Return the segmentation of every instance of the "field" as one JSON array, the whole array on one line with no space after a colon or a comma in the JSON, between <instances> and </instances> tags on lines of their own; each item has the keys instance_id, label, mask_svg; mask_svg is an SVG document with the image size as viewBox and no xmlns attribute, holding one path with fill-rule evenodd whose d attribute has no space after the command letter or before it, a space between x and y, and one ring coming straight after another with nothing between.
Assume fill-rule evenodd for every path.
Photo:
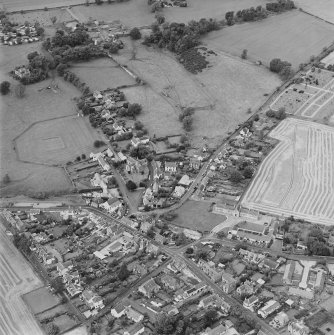
<instances>
[{"instance_id":1,"label":"field","mask_svg":"<svg viewBox=\"0 0 334 335\"><path fill-rule=\"evenodd\" d=\"M0 230L0 334L13 335L42 335L43 333L38 324L20 296L39 287L43 284L36 276L26 261L9 240L5 233L5 230L1 221Z\"/></svg>"},{"instance_id":2,"label":"field","mask_svg":"<svg viewBox=\"0 0 334 335\"><path fill-rule=\"evenodd\" d=\"M222 215L214 214L211 212L209 212L210 207L210 203L189 200L181 207L174 212L178 214L176 219L172 222L176 225L191 229L202 231L210 231L212 228L226 220L226 217Z\"/></svg>"},{"instance_id":3,"label":"field","mask_svg":"<svg viewBox=\"0 0 334 335\"><path fill-rule=\"evenodd\" d=\"M31 309L34 314L38 314L47 309L49 309L53 307L59 303L58 299L50 293L48 289L45 287L43 287L26 294L23 298L24 300Z\"/></svg>"},{"instance_id":4,"label":"field","mask_svg":"<svg viewBox=\"0 0 334 335\"><path fill-rule=\"evenodd\" d=\"M302 218L315 223L334 224L334 209L332 205L334 201L334 128L311 122L294 119L286 119L269 135L281 141L263 162L249 189L246 193L242 202L245 207L273 214L288 216L292 215L298 218Z\"/></svg>"},{"instance_id":5,"label":"field","mask_svg":"<svg viewBox=\"0 0 334 335\"><path fill-rule=\"evenodd\" d=\"M0 8L5 8L8 12L24 10L43 9L46 7L50 8L55 7L60 7L73 5L82 3L82 0L3 0L0 4Z\"/></svg>"},{"instance_id":6,"label":"field","mask_svg":"<svg viewBox=\"0 0 334 335\"><path fill-rule=\"evenodd\" d=\"M330 22L334 23L334 2L331 0L316 0L318 1L310 0L296 0L295 2L296 6L303 9L305 11L321 18Z\"/></svg>"},{"instance_id":7,"label":"field","mask_svg":"<svg viewBox=\"0 0 334 335\"><path fill-rule=\"evenodd\" d=\"M88 62L76 63L71 66L71 71L78 75L80 79L88 85L92 91L97 90L103 90L109 88L113 88L118 86L135 84L135 80L123 70L109 58L101 58Z\"/></svg>"},{"instance_id":8,"label":"field","mask_svg":"<svg viewBox=\"0 0 334 335\"><path fill-rule=\"evenodd\" d=\"M8 173L12 183L1 188L1 196L12 196L29 193L33 190L35 192L60 191L67 190L72 187L62 168L37 164L33 158L25 157L30 163L20 161L14 146L14 139L33 124L37 123L34 127L40 128L41 123L37 122L76 115L75 104L72 99L76 96L80 96L80 92L70 84L56 77L55 82L59 87L54 91L45 89L51 83L51 79L27 86L25 96L20 99L16 97L13 91L1 99L0 120L2 125L0 136L0 179ZM0 62L1 69L0 80L9 80L13 88L17 83L8 74L15 66L26 63L27 54L40 48L40 43L11 47L1 47L2 56ZM76 121L72 120L67 127L68 131L75 128L77 133L83 128L84 134L88 135L86 142L82 142L82 135L73 141L82 143L79 152L70 151L75 155L70 159L75 159L75 157L92 146L92 138L99 137L91 127L82 125L83 120L78 120L78 124L74 125ZM50 140L42 149L46 151L56 145L57 140ZM29 143L24 143L30 153L34 151L36 142ZM49 120L46 124L54 133L56 129ZM31 133L32 137L38 138L38 133ZM64 143L74 148L75 143ZM61 123L60 119L54 121L56 125ZM53 156L53 162L57 161L57 156ZM62 131L67 132L65 127Z\"/></svg>"},{"instance_id":9,"label":"field","mask_svg":"<svg viewBox=\"0 0 334 335\"><path fill-rule=\"evenodd\" d=\"M203 42L210 48L216 48L221 51L230 53L237 56L241 55L243 49L248 49L248 59L255 61L261 60L265 65L269 65L271 59L278 58L289 61L294 68L298 68L300 63L308 62L311 56L319 54L324 47L328 47L333 41L334 26L304 13L294 10L294 11L270 17L262 21L242 24L211 33L205 37Z\"/></svg>"},{"instance_id":10,"label":"field","mask_svg":"<svg viewBox=\"0 0 334 335\"><path fill-rule=\"evenodd\" d=\"M27 12L23 14L19 13L11 14L9 17L10 20L17 23L22 24L23 24L27 21L31 23L33 23L37 21L43 26L52 26L53 24L51 20L52 17L56 17L57 19L56 23L66 22L71 21L74 19L66 9L53 9L55 10L45 11L41 11Z\"/></svg>"},{"instance_id":11,"label":"field","mask_svg":"<svg viewBox=\"0 0 334 335\"><path fill-rule=\"evenodd\" d=\"M133 44L126 40L126 46L115 58L144 80L148 85L123 90L130 102L140 102L143 106L143 113L139 118L147 127L151 135L162 136L170 134L180 134L182 130L181 123L177 120L180 113L180 107L195 107L194 130L190 133L193 145L197 146L202 145L205 137L209 144L218 144L224 136L242 122L248 118L247 109L252 108L253 110L265 101L264 93L270 93L281 83L277 76L260 67L243 62L237 58L232 58L222 54L211 56L212 67L205 70L198 75L194 75L185 70L175 59L171 54L152 48L143 47L139 44Z\"/></svg>"},{"instance_id":12,"label":"field","mask_svg":"<svg viewBox=\"0 0 334 335\"><path fill-rule=\"evenodd\" d=\"M87 120L81 117L73 116L36 123L26 132L21 135L16 141L16 145L18 157L21 161L38 164L63 164L74 159L82 154L90 155L94 148L93 144L96 139L99 139L90 129L87 124Z\"/></svg>"},{"instance_id":13,"label":"field","mask_svg":"<svg viewBox=\"0 0 334 335\"><path fill-rule=\"evenodd\" d=\"M280 94L270 107L274 110L278 110L279 108L284 107L287 113L297 115L314 120L322 122L326 121L329 124L334 124L333 116L334 114L334 73L324 70L319 70L321 71L308 72L306 76L312 76L312 81L318 80L318 86L309 83L295 84L291 86Z\"/></svg>"}]
</instances>

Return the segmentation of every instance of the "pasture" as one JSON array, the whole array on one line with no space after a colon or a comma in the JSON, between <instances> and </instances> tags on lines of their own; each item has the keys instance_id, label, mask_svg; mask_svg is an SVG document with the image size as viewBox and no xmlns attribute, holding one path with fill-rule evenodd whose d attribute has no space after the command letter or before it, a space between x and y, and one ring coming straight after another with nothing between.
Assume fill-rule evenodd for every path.
<instances>
[{"instance_id":1,"label":"pasture","mask_svg":"<svg viewBox=\"0 0 334 335\"><path fill-rule=\"evenodd\" d=\"M16 141L17 152L20 160L27 162L42 164L63 164L74 159L82 154L88 155L94 150L93 142L101 138L96 133L91 131L87 119L75 116L68 117L40 122L34 125L27 131L20 136Z\"/></svg>"},{"instance_id":2,"label":"pasture","mask_svg":"<svg viewBox=\"0 0 334 335\"><path fill-rule=\"evenodd\" d=\"M34 273L30 266L24 258L9 240L5 232L5 228L2 222L3 218L0 216L0 334L13 335L23 334L30 335L40 335L44 334L38 324L21 298L22 295L35 289L42 286L42 283Z\"/></svg>"},{"instance_id":3,"label":"pasture","mask_svg":"<svg viewBox=\"0 0 334 335\"><path fill-rule=\"evenodd\" d=\"M178 226L191 229L202 231L211 231L212 228L226 220L226 216L215 214L210 211L210 203L206 202L195 201L189 200L178 209L175 212L178 216L171 222Z\"/></svg>"},{"instance_id":4,"label":"pasture","mask_svg":"<svg viewBox=\"0 0 334 335\"><path fill-rule=\"evenodd\" d=\"M334 201L334 128L311 122L294 119L285 119L269 135L281 141L276 147L265 159L245 195L242 201L242 205L248 208L276 215L292 216L307 220L311 222L328 225L334 223L334 209L332 205Z\"/></svg>"},{"instance_id":5,"label":"pasture","mask_svg":"<svg viewBox=\"0 0 334 335\"><path fill-rule=\"evenodd\" d=\"M77 75L84 82L90 87L91 91L98 90L104 90L108 88L112 88L125 85L130 85L135 84L135 80L128 74L123 70L114 62L108 58L100 58L86 62L82 62L71 65L71 71Z\"/></svg>"},{"instance_id":6,"label":"pasture","mask_svg":"<svg viewBox=\"0 0 334 335\"><path fill-rule=\"evenodd\" d=\"M210 48L215 48L223 52L229 53L239 57L244 49L248 49L248 59L254 61L262 61L267 67L273 58L279 58L290 62L296 70L300 63L308 62L311 56L319 54L324 47L328 47L333 41L334 26L314 17L296 10L277 15L271 16L262 21L240 24L217 31L211 33L202 40Z\"/></svg>"},{"instance_id":7,"label":"pasture","mask_svg":"<svg viewBox=\"0 0 334 335\"><path fill-rule=\"evenodd\" d=\"M125 39L125 48L114 58L123 64L127 65L129 69L145 81L147 85L123 90L129 102L140 102L143 106L143 113L138 117L147 127L151 135L162 136L173 134L180 134L183 130L178 118L182 107L195 107L193 129L190 133L193 145L198 146L203 145L203 137L205 137L209 144L217 145L224 137L240 123L246 120L250 116L246 113L248 108L254 110L266 100L265 93L270 94L281 82L279 78L265 69L248 63L236 58L220 54L216 56L210 56L211 67L196 75L192 74L184 69L170 53L136 44L132 44L128 39Z\"/></svg>"}]
</instances>

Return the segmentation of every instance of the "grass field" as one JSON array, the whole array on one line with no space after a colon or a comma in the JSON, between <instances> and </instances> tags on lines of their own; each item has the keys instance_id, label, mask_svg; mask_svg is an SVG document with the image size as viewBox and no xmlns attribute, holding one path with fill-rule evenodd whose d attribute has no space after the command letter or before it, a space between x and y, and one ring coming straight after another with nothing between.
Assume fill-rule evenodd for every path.
<instances>
[{"instance_id":1,"label":"grass field","mask_svg":"<svg viewBox=\"0 0 334 335\"><path fill-rule=\"evenodd\" d=\"M226 220L226 217L222 215L214 214L211 212L209 212L210 207L210 203L189 200L181 207L175 211L178 215L176 219L172 222L175 224L183 227L201 231L210 231L212 228Z\"/></svg>"},{"instance_id":2,"label":"grass field","mask_svg":"<svg viewBox=\"0 0 334 335\"><path fill-rule=\"evenodd\" d=\"M248 58L253 61L261 60L267 66L272 58L279 58L289 61L296 69L300 63L309 61L311 56L319 54L323 48L329 46L333 41L334 26L299 11L295 10L294 11L270 17L262 21L242 24L211 33L204 38L204 43L213 48L239 56L241 55L243 49L248 49Z\"/></svg>"},{"instance_id":3,"label":"grass field","mask_svg":"<svg viewBox=\"0 0 334 335\"><path fill-rule=\"evenodd\" d=\"M273 151L266 158L262 164L250 187L243 198L242 203L245 207L278 215L292 216L305 219L315 223L334 224L334 210L333 206L334 200L334 128L311 122L294 119L286 119L275 129L269 135L281 141Z\"/></svg>"},{"instance_id":4,"label":"grass field","mask_svg":"<svg viewBox=\"0 0 334 335\"><path fill-rule=\"evenodd\" d=\"M63 164L74 159L82 154L90 155L88 154L94 150L93 142L99 138L94 131L93 133L88 125L87 120L81 117L73 116L63 118L41 122L36 124L16 140L16 145L19 159L32 163Z\"/></svg>"},{"instance_id":5,"label":"grass field","mask_svg":"<svg viewBox=\"0 0 334 335\"><path fill-rule=\"evenodd\" d=\"M67 9L52 9L54 10L45 11L41 11L27 12L23 14L19 13L12 14L8 17L11 21L16 22L20 24L24 24L26 20L27 21L31 23L33 23L37 21L43 26L49 26L53 25L52 21L51 20L52 16L57 18L56 24L64 22L72 21L73 19L71 15L65 10Z\"/></svg>"},{"instance_id":6,"label":"grass field","mask_svg":"<svg viewBox=\"0 0 334 335\"><path fill-rule=\"evenodd\" d=\"M23 301L21 295L31 291L43 285L27 262L9 240L5 233L5 229L2 223L3 218L1 216L0 221L0 334L9 335L40 335L44 334L36 321Z\"/></svg>"},{"instance_id":7,"label":"grass field","mask_svg":"<svg viewBox=\"0 0 334 335\"><path fill-rule=\"evenodd\" d=\"M71 65L71 71L78 75L80 79L88 85L92 91L97 90L103 90L109 88L113 88L118 86L135 84L135 80L123 70L109 58L101 58L87 62L79 63Z\"/></svg>"},{"instance_id":8,"label":"grass field","mask_svg":"<svg viewBox=\"0 0 334 335\"><path fill-rule=\"evenodd\" d=\"M196 108L194 119L194 128L190 135L194 146L199 146L203 144L203 137L207 137L207 143L216 145L226 136L227 132L233 130L235 126L247 119L249 116L246 112L248 108L254 109L266 100L263 94L272 92L281 82L277 76L260 67L252 65L239 59L221 54L211 57L212 67L205 70L198 75L194 75L185 70L175 59L171 54L144 47L139 44L133 44L126 39L125 47L115 59L124 64L147 83L147 86L132 88L124 90L126 97L132 102L136 101L143 105L143 113L139 118L147 127L151 135L163 136L169 134L178 134L183 131L177 116L180 114L180 106Z\"/></svg>"},{"instance_id":9,"label":"grass field","mask_svg":"<svg viewBox=\"0 0 334 335\"><path fill-rule=\"evenodd\" d=\"M71 185L63 170L59 168L39 165L34 162L30 163L18 162L13 140L32 124L36 122L64 116L76 115L75 103L71 100L76 96L80 96L80 92L70 84L60 79L56 78L56 82L59 88L56 93L52 90L44 90L51 83L50 79L39 83L27 86L25 96L21 99L17 98L13 92L1 98L0 119L1 123L0 144L0 181L7 172L12 182L8 185L1 187L0 192L3 197L30 193L32 190L38 192L67 190L71 188ZM36 43L13 47L1 47L2 56L0 60L0 80L9 80L14 88L17 83L7 73L17 65L26 63L26 58L27 54L39 48L41 43ZM87 141L91 145L91 134ZM34 148L30 146L28 151L32 152ZM81 151L74 154L81 154ZM93 128L90 133L94 133ZM29 146L29 142L24 144ZM71 158L75 159L76 155ZM55 155L54 159L58 159ZM87 134L88 130L84 133Z\"/></svg>"},{"instance_id":10,"label":"grass field","mask_svg":"<svg viewBox=\"0 0 334 335\"><path fill-rule=\"evenodd\" d=\"M50 293L50 291L45 287L43 287L26 294L23 298L24 300L31 309L34 314L37 314L42 312L47 309L49 309L60 303L59 302L58 299Z\"/></svg>"},{"instance_id":11,"label":"grass field","mask_svg":"<svg viewBox=\"0 0 334 335\"><path fill-rule=\"evenodd\" d=\"M305 11L321 18L330 22L334 23L334 2L331 0L316 0L318 1L310 0L296 0L295 2L296 6L303 9Z\"/></svg>"}]
</instances>

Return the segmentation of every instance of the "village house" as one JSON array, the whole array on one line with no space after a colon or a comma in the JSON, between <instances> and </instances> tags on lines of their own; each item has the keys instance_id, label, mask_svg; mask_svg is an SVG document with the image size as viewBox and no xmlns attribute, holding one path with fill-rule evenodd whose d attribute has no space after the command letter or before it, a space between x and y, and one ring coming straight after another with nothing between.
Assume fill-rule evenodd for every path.
<instances>
[{"instance_id":1,"label":"village house","mask_svg":"<svg viewBox=\"0 0 334 335\"><path fill-rule=\"evenodd\" d=\"M135 261L135 262L132 263L128 265L128 270L133 272L133 273L138 275L142 277L143 276L147 274L147 270L145 266L142 265Z\"/></svg>"},{"instance_id":2,"label":"village house","mask_svg":"<svg viewBox=\"0 0 334 335\"><path fill-rule=\"evenodd\" d=\"M236 279L230 274L226 272L222 272L222 288L225 293L230 293L234 291L236 287Z\"/></svg>"},{"instance_id":3,"label":"village house","mask_svg":"<svg viewBox=\"0 0 334 335\"><path fill-rule=\"evenodd\" d=\"M191 181L188 175L183 175L181 179L179 180L178 185L185 186L183 187L187 187L192 183L192 179Z\"/></svg>"},{"instance_id":4,"label":"village house","mask_svg":"<svg viewBox=\"0 0 334 335\"><path fill-rule=\"evenodd\" d=\"M292 321L288 324L288 330L291 335L306 335L310 334L310 330L308 326L305 325L302 319L298 320Z\"/></svg>"},{"instance_id":5,"label":"village house","mask_svg":"<svg viewBox=\"0 0 334 335\"><path fill-rule=\"evenodd\" d=\"M106 171L110 171L111 167L110 166L105 160L102 156L101 154L97 159L97 160L99 164L105 172Z\"/></svg>"},{"instance_id":6,"label":"village house","mask_svg":"<svg viewBox=\"0 0 334 335\"><path fill-rule=\"evenodd\" d=\"M254 312L254 308L255 306L259 301L258 297L257 297L253 295L253 296L250 297L245 299L243 303L243 307L253 312Z\"/></svg>"},{"instance_id":7,"label":"village house","mask_svg":"<svg viewBox=\"0 0 334 335\"><path fill-rule=\"evenodd\" d=\"M103 299L98 295L92 291L88 290L84 290L82 293L82 298L86 305L91 309L100 309L104 308Z\"/></svg>"},{"instance_id":8,"label":"village house","mask_svg":"<svg viewBox=\"0 0 334 335\"><path fill-rule=\"evenodd\" d=\"M166 238L160 234L159 233L155 233L154 240L159 243L162 244L164 244L166 240Z\"/></svg>"},{"instance_id":9,"label":"village house","mask_svg":"<svg viewBox=\"0 0 334 335\"><path fill-rule=\"evenodd\" d=\"M146 251L147 253L151 253L155 255L155 256L158 255L160 249L159 246L154 245L153 243L149 242L146 247Z\"/></svg>"},{"instance_id":10,"label":"village house","mask_svg":"<svg viewBox=\"0 0 334 335\"><path fill-rule=\"evenodd\" d=\"M259 253L256 253L248 250L242 249L240 249L239 252L242 257L243 255L244 260L245 260L248 262L255 264L259 264L265 257L265 256Z\"/></svg>"},{"instance_id":11,"label":"village house","mask_svg":"<svg viewBox=\"0 0 334 335\"><path fill-rule=\"evenodd\" d=\"M177 163L175 162L165 162L165 172L176 173L177 171Z\"/></svg>"},{"instance_id":12,"label":"village house","mask_svg":"<svg viewBox=\"0 0 334 335\"><path fill-rule=\"evenodd\" d=\"M262 244L266 246L269 245L270 241L272 240L272 236L268 235L269 231L267 225L263 225L245 221L242 221L233 227L233 229L228 232L228 237L230 238L234 237L239 240L251 243L258 244Z\"/></svg>"},{"instance_id":13,"label":"village house","mask_svg":"<svg viewBox=\"0 0 334 335\"><path fill-rule=\"evenodd\" d=\"M144 315L135 310L131 307L127 307L125 311L125 315L131 320L136 323L138 323L144 319Z\"/></svg>"},{"instance_id":14,"label":"village house","mask_svg":"<svg viewBox=\"0 0 334 335\"><path fill-rule=\"evenodd\" d=\"M188 238L194 240L198 240L202 237L202 233L199 232L195 230L185 228L183 231L184 235Z\"/></svg>"},{"instance_id":15,"label":"village house","mask_svg":"<svg viewBox=\"0 0 334 335\"><path fill-rule=\"evenodd\" d=\"M173 197L177 198L181 198L184 194L186 191L184 187L182 186L176 186L173 193Z\"/></svg>"},{"instance_id":16,"label":"village house","mask_svg":"<svg viewBox=\"0 0 334 335\"><path fill-rule=\"evenodd\" d=\"M193 287L189 289L184 292L183 297L185 299L187 299L198 294L198 293L206 291L208 289L206 284L204 283L198 283Z\"/></svg>"},{"instance_id":17,"label":"village house","mask_svg":"<svg viewBox=\"0 0 334 335\"><path fill-rule=\"evenodd\" d=\"M178 289L179 287L179 283L177 279L167 274L164 274L160 279L163 285L170 289L170 290L174 290L174 291Z\"/></svg>"},{"instance_id":18,"label":"village house","mask_svg":"<svg viewBox=\"0 0 334 335\"><path fill-rule=\"evenodd\" d=\"M195 158L191 158L189 164L190 167L195 170L199 170L201 166L201 164L200 160L199 160Z\"/></svg>"},{"instance_id":19,"label":"village house","mask_svg":"<svg viewBox=\"0 0 334 335\"><path fill-rule=\"evenodd\" d=\"M283 328L284 326L288 324L289 320L289 317L285 312L281 311L275 316L273 320L271 320L269 324L274 328L277 329Z\"/></svg>"},{"instance_id":20,"label":"village house","mask_svg":"<svg viewBox=\"0 0 334 335\"><path fill-rule=\"evenodd\" d=\"M254 285L248 280L247 279L244 283L237 288L237 293L240 295L250 295L254 293Z\"/></svg>"},{"instance_id":21,"label":"village house","mask_svg":"<svg viewBox=\"0 0 334 335\"><path fill-rule=\"evenodd\" d=\"M141 223L140 230L141 232L146 233L151 229L153 225L150 223L145 221Z\"/></svg>"},{"instance_id":22,"label":"village house","mask_svg":"<svg viewBox=\"0 0 334 335\"><path fill-rule=\"evenodd\" d=\"M58 264L57 262L57 270L59 275L63 277L64 275L73 269L73 264L70 260L63 263L59 262Z\"/></svg>"},{"instance_id":23,"label":"village house","mask_svg":"<svg viewBox=\"0 0 334 335\"><path fill-rule=\"evenodd\" d=\"M77 296L82 293L83 289L84 288L80 285L82 284L68 283L70 284L66 284L66 289L71 297L73 298L73 297Z\"/></svg>"},{"instance_id":24,"label":"village house","mask_svg":"<svg viewBox=\"0 0 334 335\"><path fill-rule=\"evenodd\" d=\"M202 259L201 258L198 262L198 267L206 274L210 277L210 279L216 282L220 281L222 277L222 270L215 267L215 263L211 261L208 262Z\"/></svg>"},{"instance_id":25,"label":"village house","mask_svg":"<svg viewBox=\"0 0 334 335\"><path fill-rule=\"evenodd\" d=\"M161 171L161 163L160 161L156 161L154 159L151 163L152 168L153 172L153 177L154 181L156 179L160 179L163 175Z\"/></svg>"},{"instance_id":26,"label":"village house","mask_svg":"<svg viewBox=\"0 0 334 335\"><path fill-rule=\"evenodd\" d=\"M160 290L160 286L157 284L156 283L152 277L151 279L146 282L140 286L139 285L138 291L144 294L146 297L151 298L154 294Z\"/></svg>"},{"instance_id":27,"label":"village house","mask_svg":"<svg viewBox=\"0 0 334 335\"><path fill-rule=\"evenodd\" d=\"M127 308L130 307L130 304L126 304L123 302L122 302L118 304L113 308L111 310L111 315L116 318L119 318L124 315Z\"/></svg>"},{"instance_id":28,"label":"village house","mask_svg":"<svg viewBox=\"0 0 334 335\"><path fill-rule=\"evenodd\" d=\"M124 330L123 335L139 335L145 333L145 327L140 323L136 323L129 327L128 329Z\"/></svg>"},{"instance_id":29,"label":"village house","mask_svg":"<svg viewBox=\"0 0 334 335\"><path fill-rule=\"evenodd\" d=\"M292 260L290 260L286 265L284 272L283 279L283 283L290 285L292 284L292 279L294 274L296 262Z\"/></svg>"},{"instance_id":30,"label":"village house","mask_svg":"<svg viewBox=\"0 0 334 335\"><path fill-rule=\"evenodd\" d=\"M216 294L211 294L201 299L198 305L198 308L207 308L211 306L220 307L222 302L222 299Z\"/></svg>"},{"instance_id":31,"label":"village house","mask_svg":"<svg viewBox=\"0 0 334 335\"><path fill-rule=\"evenodd\" d=\"M115 212L122 207L122 204L119 199L115 198L110 198L109 200L101 204L100 207L103 208L110 213L114 213Z\"/></svg>"},{"instance_id":32,"label":"village house","mask_svg":"<svg viewBox=\"0 0 334 335\"><path fill-rule=\"evenodd\" d=\"M272 299L273 300L268 301L262 308L258 310L258 314L263 318L265 319L271 314L281 307L281 305L276 301Z\"/></svg>"}]
</instances>

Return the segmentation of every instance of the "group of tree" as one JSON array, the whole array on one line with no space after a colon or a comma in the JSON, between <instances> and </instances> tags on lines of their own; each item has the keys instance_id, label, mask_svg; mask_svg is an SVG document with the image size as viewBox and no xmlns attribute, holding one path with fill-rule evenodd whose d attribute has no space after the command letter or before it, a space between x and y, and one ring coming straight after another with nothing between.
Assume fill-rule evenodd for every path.
<instances>
[{"instance_id":1,"label":"group of tree","mask_svg":"<svg viewBox=\"0 0 334 335\"><path fill-rule=\"evenodd\" d=\"M157 316L154 326L153 334L158 335L176 335L187 334L187 323L182 314L180 313L176 315L173 316L165 313L162 313Z\"/></svg>"},{"instance_id":2,"label":"group of tree","mask_svg":"<svg viewBox=\"0 0 334 335\"><path fill-rule=\"evenodd\" d=\"M131 272L128 269L126 264L124 263L123 262L119 270L118 274L118 278L122 281L126 280L129 276Z\"/></svg>"},{"instance_id":3,"label":"group of tree","mask_svg":"<svg viewBox=\"0 0 334 335\"><path fill-rule=\"evenodd\" d=\"M62 75L65 81L68 81L78 88L84 94L82 95L86 95L90 93L90 89L86 83L81 82L80 78L74 73L68 70L62 71L61 69L59 72L59 66L65 64L59 64L57 67L57 71L59 75L62 73L64 74Z\"/></svg>"},{"instance_id":4,"label":"group of tree","mask_svg":"<svg viewBox=\"0 0 334 335\"><path fill-rule=\"evenodd\" d=\"M141 38L141 34L140 30L136 27L135 27L131 29L129 34L130 34L131 39L136 40L142 39Z\"/></svg>"},{"instance_id":5,"label":"group of tree","mask_svg":"<svg viewBox=\"0 0 334 335\"><path fill-rule=\"evenodd\" d=\"M148 45L152 44L156 44L161 48L166 48L170 51L175 53L180 54L185 51L198 45L200 36L212 31L219 29L219 25L216 20L210 19L202 19L199 21L191 21L187 24L181 23L165 23L160 26L157 23L152 25L152 34L145 38L144 43Z\"/></svg>"},{"instance_id":6,"label":"group of tree","mask_svg":"<svg viewBox=\"0 0 334 335\"><path fill-rule=\"evenodd\" d=\"M286 118L286 114L285 109L286 108L282 107L280 108L276 111L272 110L271 109L266 112L266 115L269 117L276 118L278 120L282 120Z\"/></svg>"},{"instance_id":7,"label":"group of tree","mask_svg":"<svg viewBox=\"0 0 334 335\"><path fill-rule=\"evenodd\" d=\"M143 145L139 145L136 147L132 147L130 151L130 156L142 160L140 159L145 159L152 160L153 158L153 153L147 146Z\"/></svg>"},{"instance_id":8,"label":"group of tree","mask_svg":"<svg viewBox=\"0 0 334 335\"><path fill-rule=\"evenodd\" d=\"M136 182L135 184L132 180L128 180L126 183L126 186L128 190L133 191L137 188Z\"/></svg>"},{"instance_id":9,"label":"group of tree","mask_svg":"<svg viewBox=\"0 0 334 335\"><path fill-rule=\"evenodd\" d=\"M182 123L183 127L186 131L190 131L192 130L193 120L193 116L194 112L193 108L184 108L179 116L179 119Z\"/></svg>"},{"instance_id":10,"label":"group of tree","mask_svg":"<svg viewBox=\"0 0 334 335\"><path fill-rule=\"evenodd\" d=\"M127 108L122 108L119 112L119 116L124 117L130 117L134 118L140 114L142 110L142 106L141 105L137 103L132 103L134 104L129 104Z\"/></svg>"},{"instance_id":11,"label":"group of tree","mask_svg":"<svg viewBox=\"0 0 334 335\"><path fill-rule=\"evenodd\" d=\"M286 61L282 61L281 59L277 58L270 60L270 71L277 73L278 73L283 80L287 80L293 77L294 73L293 69L292 71L291 63L290 63Z\"/></svg>"},{"instance_id":12,"label":"group of tree","mask_svg":"<svg viewBox=\"0 0 334 335\"><path fill-rule=\"evenodd\" d=\"M10 91L10 82L6 81L2 81L4 82L1 82L0 86L0 90L2 95L7 95Z\"/></svg>"},{"instance_id":13,"label":"group of tree","mask_svg":"<svg viewBox=\"0 0 334 335\"><path fill-rule=\"evenodd\" d=\"M246 22L259 20L263 19L267 17L267 11L260 5L255 8L253 7L246 9L240 10L236 12L230 11L225 14L225 19L228 26L232 25L237 22Z\"/></svg>"},{"instance_id":14,"label":"group of tree","mask_svg":"<svg viewBox=\"0 0 334 335\"><path fill-rule=\"evenodd\" d=\"M30 247L31 243L30 240L23 235L17 234L15 234L13 238L13 244L21 251L25 254L30 254L31 252Z\"/></svg>"},{"instance_id":15,"label":"group of tree","mask_svg":"<svg viewBox=\"0 0 334 335\"><path fill-rule=\"evenodd\" d=\"M294 2L290 0L279 0L275 2L271 2L266 4L266 8L268 11L275 12L280 12L293 9L296 8Z\"/></svg>"},{"instance_id":16,"label":"group of tree","mask_svg":"<svg viewBox=\"0 0 334 335\"><path fill-rule=\"evenodd\" d=\"M311 255L330 256L330 250L327 245L326 240L323 235L323 231L319 228L313 228L309 233L307 239L307 243L308 250Z\"/></svg>"}]
</instances>

